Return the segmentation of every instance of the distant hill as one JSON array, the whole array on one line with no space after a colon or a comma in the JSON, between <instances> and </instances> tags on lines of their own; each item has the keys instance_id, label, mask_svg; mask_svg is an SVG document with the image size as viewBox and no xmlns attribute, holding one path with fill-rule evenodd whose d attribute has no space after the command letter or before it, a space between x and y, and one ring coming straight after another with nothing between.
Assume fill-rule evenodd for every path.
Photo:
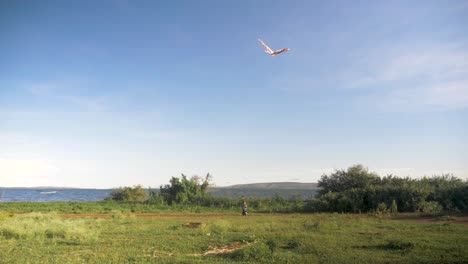
<instances>
[{"instance_id":1,"label":"distant hill","mask_svg":"<svg viewBox=\"0 0 468 264\"><path fill-rule=\"evenodd\" d=\"M316 197L320 189L317 183L284 182L270 182L266 183L241 184L221 187L213 187L208 190L213 196L219 196L235 198L246 197L270 198L279 195L288 199L293 197L299 195L305 199L310 199Z\"/></svg>"},{"instance_id":2,"label":"distant hill","mask_svg":"<svg viewBox=\"0 0 468 264\"><path fill-rule=\"evenodd\" d=\"M309 190L319 189L319 188L317 183L311 183L289 182L269 182L267 183L259 183L245 184L231 185L233 186L217 187L218 188L239 189L262 189L266 190L283 189L307 190Z\"/></svg>"}]
</instances>

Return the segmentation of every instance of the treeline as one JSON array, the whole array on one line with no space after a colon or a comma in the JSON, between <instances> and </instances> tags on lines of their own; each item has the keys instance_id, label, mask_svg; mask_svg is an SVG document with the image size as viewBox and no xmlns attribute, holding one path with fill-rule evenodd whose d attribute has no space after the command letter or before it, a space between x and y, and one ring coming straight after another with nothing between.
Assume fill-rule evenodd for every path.
<instances>
[{"instance_id":1,"label":"treeline","mask_svg":"<svg viewBox=\"0 0 468 264\"><path fill-rule=\"evenodd\" d=\"M374 212L378 213L419 212L430 214L437 214L443 211L462 212L468 212L468 182L450 175L442 175L417 179L396 177L392 175L381 177L361 165L356 165L344 170L338 170L328 175L323 175L317 184L321 189L317 198L305 200L299 195L286 199L278 194L271 198L261 198L249 197L230 198L211 195L208 191L212 177L209 173L205 177L193 176L189 178L183 174L181 178L172 177L168 184L160 186L159 192L150 189L146 190L140 186L130 187L123 187L112 191L110 200L141 202L164 206L182 205L229 209L240 208L243 201L247 201L250 209L259 212L328 212L361 213Z\"/></svg>"},{"instance_id":2,"label":"treeline","mask_svg":"<svg viewBox=\"0 0 468 264\"><path fill-rule=\"evenodd\" d=\"M437 213L443 211L468 211L468 182L460 179L448 174L444 175L414 179L408 177L402 178L391 175L381 177L376 174L369 171L361 165L357 165L351 167L346 170L340 170L336 171L330 175L323 175L319 183L320 191L319 198L309 201L305 210L314 211L343 212L350 212L354 213L375 211L379 209L384 211L389 208L396 206L398 211L403 212L413 212L417 211L425 213Z\"/></svg>"}]
</instances>

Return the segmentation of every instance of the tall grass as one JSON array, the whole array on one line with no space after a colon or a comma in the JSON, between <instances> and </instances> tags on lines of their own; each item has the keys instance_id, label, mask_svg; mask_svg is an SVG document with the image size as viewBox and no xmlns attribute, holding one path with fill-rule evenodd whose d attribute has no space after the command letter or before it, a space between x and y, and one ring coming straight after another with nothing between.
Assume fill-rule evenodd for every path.
<instances>
[{"instance_id":1,"label":"tall grass","mask_svg":"<svg viewBox=\"0 0 468 264\"><path fill-rule=\"evenodd\" d=\"M0 236L6 239L27 240L32 240L41 241L51 239L62 239L80 241L95 240L98 236L98 230L95 225L91 225L83 219L64 219L59 217L53 213L29 213L31 214L18 215L14 215L10 217L3 217L0 221Z\"/></svg>"}]
</instances>

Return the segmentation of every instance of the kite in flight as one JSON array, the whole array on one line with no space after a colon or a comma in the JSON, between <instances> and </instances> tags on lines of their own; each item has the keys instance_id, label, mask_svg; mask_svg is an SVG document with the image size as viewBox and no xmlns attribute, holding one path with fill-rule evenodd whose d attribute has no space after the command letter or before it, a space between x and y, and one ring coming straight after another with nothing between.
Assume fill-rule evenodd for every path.
<instances>
[{"instance_id":1,"label":"kite in flight","mask_svg":"<svg viewBox=\"0 0 468 264\"><path fill-rule=\"evenodd\" d=\"M290 50L289 48L285 48L278 50L274 51L267 46L261 39L258 39L258 40L262 45L265 52L272 56L275 56L279 54Z\"/></svg>"}]
</instances>

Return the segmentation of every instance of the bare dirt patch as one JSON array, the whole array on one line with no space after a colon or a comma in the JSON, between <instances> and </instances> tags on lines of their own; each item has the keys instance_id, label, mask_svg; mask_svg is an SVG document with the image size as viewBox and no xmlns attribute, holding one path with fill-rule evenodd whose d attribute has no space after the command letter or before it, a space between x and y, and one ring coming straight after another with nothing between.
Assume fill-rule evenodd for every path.
<instances>
[{"instance_id":1,"label":"bare dirt patch","mask_svg":"<svg viewBox=\"0 0 468 264\"><path fill-rule=\"evenodd\" d=\"M92 218L110 218L113 216L110 214L58 214L58 216L65 218L87 218L85 217Z\"/></svg>"}]
</instances>

